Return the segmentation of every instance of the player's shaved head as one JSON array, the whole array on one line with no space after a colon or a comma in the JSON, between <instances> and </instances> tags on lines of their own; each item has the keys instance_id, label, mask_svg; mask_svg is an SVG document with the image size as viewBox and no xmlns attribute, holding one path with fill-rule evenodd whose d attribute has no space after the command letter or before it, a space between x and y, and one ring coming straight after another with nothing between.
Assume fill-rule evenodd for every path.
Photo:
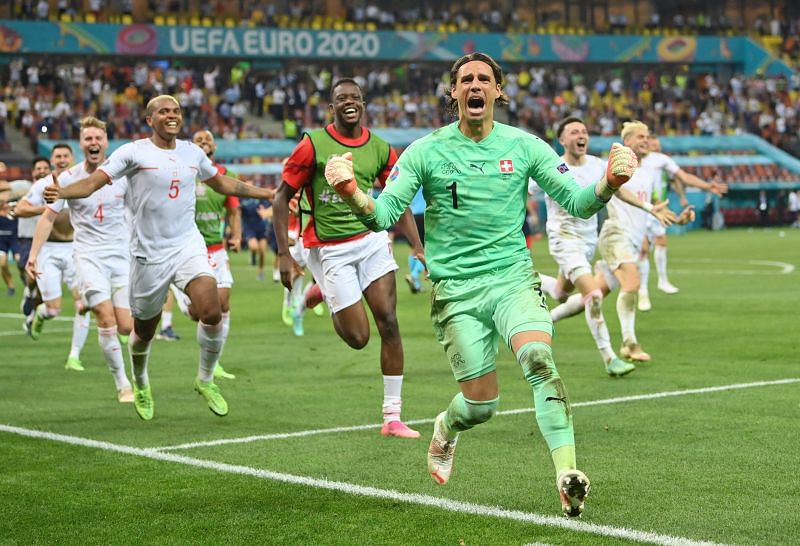
<instances>
[{"instance_id":1,"label":"player's shaved head","mask_svg":"<svg viewBox=\"0 0 800 546\"><path fill-rule=\"evenodd\" d=\"M180 108L180 104L176 98L170 95L160 95L153 98L147 103L145 113L145 117L151 117L160 104L165 101L170 101Z\"/></svg>"},{"instance_id":2,"label":"player's shaved head","mask_svg":"<svg viewBox=\"0 0 800 546\"><path fill-rule=\"evenodd\" d=\"M358 89L361 94L363 102L363 91L358 83L355 79L351 78L339 78L331 87L330 94L330 98L331 102L335 102L335 97L336 89L340 86L344 84L350 84L354 86Z\"/></svg>"}]
</instances>

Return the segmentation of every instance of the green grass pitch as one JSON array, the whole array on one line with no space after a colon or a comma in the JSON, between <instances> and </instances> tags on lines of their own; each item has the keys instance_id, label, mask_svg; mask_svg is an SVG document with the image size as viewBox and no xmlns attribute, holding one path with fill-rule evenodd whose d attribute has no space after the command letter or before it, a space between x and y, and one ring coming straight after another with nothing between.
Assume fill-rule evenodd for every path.
<instances>
[{"instance_id":1,"label":"green grass pitch","mask_svg":"<svg viewBox=\"0 0 800 546\"><path fill-rule=\"evenodd\" d=\"M440 487L426 474L425 457L433 417L446 406L457 388L428 320L429 291L412 297L404 282L407 248L397 244L399 317L406 357L403 416L423 433L419 440L386 439L377 432L379 424L382 392L376 331L366 349L354 352L335 336L329 317L306 316L306 336L296 339L280 320L281 288L268 280L259 283L246 255L233 256L232 329L221 362L238 378L218 381L232 409L226 418L215 417L191 387L198 363L194 324L175 313L179 342L154 342L150 368L156 419L143 423L130 405L119 404L92 329L83 353L84 373L64 371L72 323L49 321L38 343L20 334L19 298L0 297L0 471L0 544L217 544L414 544L471 545L675 543L796 544L800 531L798 469L800 438L800 382L778 382L800 378L800 230L730 230L669 237L670 277L681 293L669 297L655 290L655 269L651 274L652 311L637 315L637 334L654 359L623 379L607 378L582 316L558 323L554 346L555 358L573 401L579 465L593 481L585 515L577 524L561 518L552 465L531 411L501 413L488 423L461 436L451 483ZM502 347L498 363L502 411L531 408L531 393L509 351ZM533 247L534 260L540 271L556 273L544 240ZM614 295L604 306L615 347L620 343ZM148 448L253 437L245 441L154 451ZM54 436L31 437L35 430ZM61 316L71 316L71 303Z\"/></svg>"}]
</instances>

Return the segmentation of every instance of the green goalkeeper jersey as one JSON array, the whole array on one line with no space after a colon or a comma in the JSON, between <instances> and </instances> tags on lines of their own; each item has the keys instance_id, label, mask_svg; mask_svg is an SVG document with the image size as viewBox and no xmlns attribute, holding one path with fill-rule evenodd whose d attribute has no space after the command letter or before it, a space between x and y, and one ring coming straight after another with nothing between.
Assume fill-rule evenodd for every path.
<instances>
[{"instance_id":1,"label":"green goalkeeper jersey","mask_svg":"<svg viewBox=\"0 0 800 546\"><path fill-rule=\"evenodd\" d=\"M473 277L489 272L501 270L521 260L531 260L522 230L530 177L571 215L587 218L606 205L596 197L593 184L583 189L576 183L567 166L551 147L539 138L514 127L495 122L491 133L478 143L463 135L456 123L443 127L416 141L402 154L387 180L387 186L376 201L376 211L359 219L375 231L384 230L395 223L421 185L426 203L425 218L425 256L432 280Z\"/></svg>"}]
</instances>

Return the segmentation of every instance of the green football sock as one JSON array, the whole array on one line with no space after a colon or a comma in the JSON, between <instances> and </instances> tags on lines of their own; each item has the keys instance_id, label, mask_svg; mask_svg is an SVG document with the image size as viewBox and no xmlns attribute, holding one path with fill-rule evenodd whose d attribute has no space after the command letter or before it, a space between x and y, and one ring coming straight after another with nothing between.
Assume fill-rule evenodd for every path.
<instances>
[{"instance_id":1,"label":"green football sock","mask_svg":"<svg viewBox=\"0 0 800 546\"><path fill-rule=\"evenodd\" d=\"M472 428L476 425L489 420L494 414L498 405L499 397L492 400L484 401L474 401L466 398L459 392L452 400L447 410L446 417L444 421L445 429L445 435L448 441L455 439L459 432Z\"/></svg>"},{"instance_id":2,"label":"green football sock","mask_svg":"<svg viewBox=\"0 0 800 546\"><path fill-rule=\"evenodd\" d=\"M532 387L537 421L541 432L551 452L557 471L566 467L574 467L575 453L574 447L575 443L571 410L566 390L555 366L550 345L540 342L531 342L522 346L517 353L517 358L523 370L525 378Z\"/></svg>"}]
</instances>

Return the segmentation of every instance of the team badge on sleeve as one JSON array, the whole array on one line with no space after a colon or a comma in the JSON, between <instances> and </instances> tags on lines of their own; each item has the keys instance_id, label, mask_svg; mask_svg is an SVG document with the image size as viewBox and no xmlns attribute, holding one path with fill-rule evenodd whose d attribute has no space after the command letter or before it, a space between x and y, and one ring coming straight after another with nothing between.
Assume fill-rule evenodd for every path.
<instances>
[{"instance_id":1,"label":"team badge on sleeve","mask_svg":"<svg viewBox=\"0 0 800 546\"><path fill-rule=\"evenodd\" d=\"M513 161L510 159L501 159L499 162L499 168L501 173L513 173L514 171Z\"/></svg>"},{"instance_id":2,"label":"team badge on sleeve","mask_svg":"<svg viewBox=\"0 0 800 546\"><path fill-rule=\"evenodd\" d=\"M399 174L399 166L395 164L390 172L390 173L387 179L387 184L393 182L398 178Z\"/></svg>"},{"instance_id":3,"label":"team badge on sleeve","mask_svg":"<svg viewBox=\"0 0 800 546\"><path fill-rule=\"evenodd\" d=\"M557 169L559 172L559 173L563 174L569 171L569 169L566 163L561 163L557 168Z\"/></svg>"}]
</instances>

